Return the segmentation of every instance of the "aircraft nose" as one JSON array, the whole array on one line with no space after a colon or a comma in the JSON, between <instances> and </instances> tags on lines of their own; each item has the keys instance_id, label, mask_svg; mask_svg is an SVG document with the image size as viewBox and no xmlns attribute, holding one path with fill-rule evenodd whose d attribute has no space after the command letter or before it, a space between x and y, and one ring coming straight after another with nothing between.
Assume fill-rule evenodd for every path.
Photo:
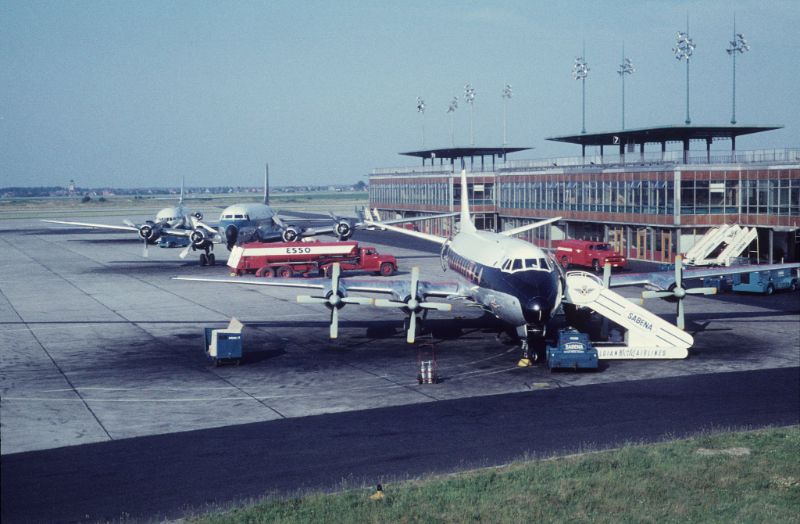
<instances>
[{"instance_id":1,"label":"aircraft nose","mask_svg":"<svg viewBox=\"0 0 800 524\"><path fill-rule=\"evenodd\" d=\"M539 323L547 320L546 316L549 315L549 311L546 306L544 298L536 297L529 300L525 305L523 313L526 320L531 323Z\"/></svg>"}]
</instances>

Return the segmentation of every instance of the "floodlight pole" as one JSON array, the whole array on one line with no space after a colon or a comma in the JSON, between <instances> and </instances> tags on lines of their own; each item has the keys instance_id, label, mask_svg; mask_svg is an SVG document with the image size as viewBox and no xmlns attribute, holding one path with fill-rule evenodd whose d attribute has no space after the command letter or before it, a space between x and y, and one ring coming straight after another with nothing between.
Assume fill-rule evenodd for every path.
<instances>
[{"instance_id":1,"label":"floodlight pole","mask_svg":"<svg viewBox=\"0 0 800 524\"><path fill-rule=\"evenodd\" d=\"M469 84L471 83L466 83L464 87L465 93L464 98L466 102L470 105L470 145L474 147L474 129L473 125L474 121L474 113L473 115L474 107L475 89Z\"/></svg>"},{"instance_id":2,"label":"floodlight pole","mask_svg":"<svg viewBox=\"0 0 800 524\"><path fill-rule=\"evenodd\" d=\"M451 146L455 148L454 137L454 113L458 106L458 99L455 95L450 103L447 111L450 115L451 131Z\"/></svg>"},{"instance_id":3,"label":"floodlight pole","mask_svg":"<svg viewBox=\"0 0 800 524\"><path fill-rule=\"evenodd\" d=\"M626 58L625 55L624 45L623 43L622 54L622 62L618 71L617 71L621 78L622 82L622 129L625 130L625 75L634 73L635 69L630 59Z\"/></svg>"},{"instance_id":4,"label":"floodlight pole","mask_svg":"<svg viewBox=\"0 0 800 524\"><path fill-rule=\"evenodd\" d=\"M736 124L735 108L736 94L736 56L738 52L742 54L751 48L741 33L736 33L735 14L734 16L733 40L730 43L730 47L726 49L727 53L732 56L733 64L732 87L732 113L731 124Z\"/></svg>"},{"instance_id":5,"label":"floodlight pole","mask_svg":"<svg viewBox=\"0 0 800 524\"><path fill-rule=\"evenodd\" d=\"M686 32L677 32L676 45L673 49L676 59L681 60L686 60L686 115L685 124L690 126L691 122L689 107L689 97L690 93L689 88L690 58L693 53L694 48L696 47L689 35L689 23L688 16L687 14Z\"/></svg>"},{"instance_id":6,"label":"floodlight pole","mask_svg":"<svg viewBox=\"0 0 800 524\"><path fill-rule=\"evenodd\" d=\"M422 146L424 149L425 143L425 122L424 118L425 108L425 102L419 97L417 97L417 110L422 116Z\"/></svg>"},{"instance_id":7,"label":"floodlight pole","mask_svg":"<svg viewBox=\"0 0 800 524\"><path fill-rule=\"evenodd\" d=\"M583 56L576 58L573 67L572 75L577 80L581 80L582 84L582 134L586 134L585 121L585 81L589 71L588 65Z\"/></svg>"},{"instance_id":8,"label":"floodlight pole","mask_svg":"<svg viewBox=\"0 0 800 524\"><path fill-rule=\"evenodd\" d=\"M510 84L506 84L504 88L502 93L503 103L503 146L506 146L507 142L507 102L512 96L512 88Z\"/></svg>"}]
</instances>

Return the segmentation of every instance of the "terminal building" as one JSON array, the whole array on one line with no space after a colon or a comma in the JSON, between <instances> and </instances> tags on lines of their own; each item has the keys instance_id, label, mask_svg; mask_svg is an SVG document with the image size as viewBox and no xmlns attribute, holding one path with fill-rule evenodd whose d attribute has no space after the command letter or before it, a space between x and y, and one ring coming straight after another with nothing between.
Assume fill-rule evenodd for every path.
<instances>
[{"instance_id":1,"label":"terminal building","mask_svg":"<svg viewBox=\"0 0 800 524\"><path fill-rule=\"evenodd\" d=\"M467 169L469 199L477 228L502 231L542 219L561 216L563 220L520 236L544 248L553 248L553 241L570 238L609 242L628 258L656 262L672 262L676 254L684 253L710 228L727 223L757 228L758 236L745 255L754 262L800 261L800 148L748 151L736 150L738 136L774 130L778 126L704 126L678 125L554 137L547 139L581 145L581 156L532 160L506 158L528 149L471 147L433 149L400 153L423 160L419 166L374 169L369 178L369 203L384 217L406 217L457 211L460 194L459 171ZM419 229L447 237L453 232L455 217L420 223ZM723 140L730 141L731 149L712 149L712 143ZM701 143L706 147L690 149L691 144ZM595 153L587 156L587 146Z\"/></svg>"}]
</instances>

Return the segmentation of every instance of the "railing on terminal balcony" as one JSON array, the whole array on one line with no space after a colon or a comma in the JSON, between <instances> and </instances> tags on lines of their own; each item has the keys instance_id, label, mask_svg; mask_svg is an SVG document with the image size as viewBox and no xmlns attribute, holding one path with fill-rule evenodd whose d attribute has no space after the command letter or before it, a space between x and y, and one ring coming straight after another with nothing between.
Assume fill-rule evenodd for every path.
<instances>
[{"instance_id":1,"label":"railing on terminal balcony","mask_svg":"<svg viewBox=\"0 0 800 524\"><path fill-rule=\"evenodd\" d=\"M494 169L487 164L483 169L475 165L470 172L501 172L540 171L556 169L597 169L623 167L649 167L685 165L734 164L771 164L800 163L800 148L786 148L742 151L731 151L713 150L709 152L696 150L684 155L684 151L650 152L632 152L622 155L616 154L594 155L526 160L510 160L496 165ZM372 175L451 175L454 168L450 165L379 168L373 169Z\"/></svg>"}]
</instances>

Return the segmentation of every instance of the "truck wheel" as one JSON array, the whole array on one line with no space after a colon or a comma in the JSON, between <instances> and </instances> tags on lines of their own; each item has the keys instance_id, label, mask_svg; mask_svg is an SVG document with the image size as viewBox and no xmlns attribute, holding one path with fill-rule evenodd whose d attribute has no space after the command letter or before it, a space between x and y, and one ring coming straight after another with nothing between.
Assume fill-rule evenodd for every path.
<instances>
[{"instance_id":1,"label":"truck wheel","mask_svg":"<svg viewBox=\"0 0 800 524\"><path fill-rule=\"evenodd\" d=\"M291 267L289 266L283 266L278 269L277 273L280 278L291 278L293 275L293 271Z\"/></svg>"},{"instance_id":2,"label":"truck wheel","mask_svg":"<svg viewBox=\"0 0 800 524\"><path fill-rule=\"evenodd\" d=\"M773 295L775 291L773 284L769 284L766 289L765 292L766 295Z\"/></svg>"},{"instance_id":3,"label":"truck wheel","mask_svg":"<svg viewBox=\"0 0 800 524\"><path fill-rule=\"evenodd\" d=\"M562 256L561 261L561 265L565 270L568 269L569 265L569 258L566 256Z\"/></svg>"},{"instance_id":4,"label":"truck wheel","mask_svg":"<svg viewBox=\"0 0 800 524\"><path fill-rule=\"evenodd\" d=\"M394 269L393 265L389 262L385 262L381 264L380 269L380 274L383 276L389 276L393 275L394 271Z\"/></svg>"},{"instance_id":5,"label":"truck wheel","mask_svg":"<svg viewBox=\"0 0 800 524\"><path fill-rule=\"evenodd\" d=\"M596 273L600 273L602 270L602 269L600 265L599 260L595 259L592 262L592 267L594 272Z\"/></svg>"},{"instance_id":6,"label":"truck wheel","mask_svg":"<svg viewBox=\"0 0 800 524\"><path fill-rule=\"evenodd\" d=\"M274 275L274 270L270 267L261 267L263 268L259 268L256 272L256 276L259 277L268 278L272 278Z\"/></svg>"}]
</instances>

